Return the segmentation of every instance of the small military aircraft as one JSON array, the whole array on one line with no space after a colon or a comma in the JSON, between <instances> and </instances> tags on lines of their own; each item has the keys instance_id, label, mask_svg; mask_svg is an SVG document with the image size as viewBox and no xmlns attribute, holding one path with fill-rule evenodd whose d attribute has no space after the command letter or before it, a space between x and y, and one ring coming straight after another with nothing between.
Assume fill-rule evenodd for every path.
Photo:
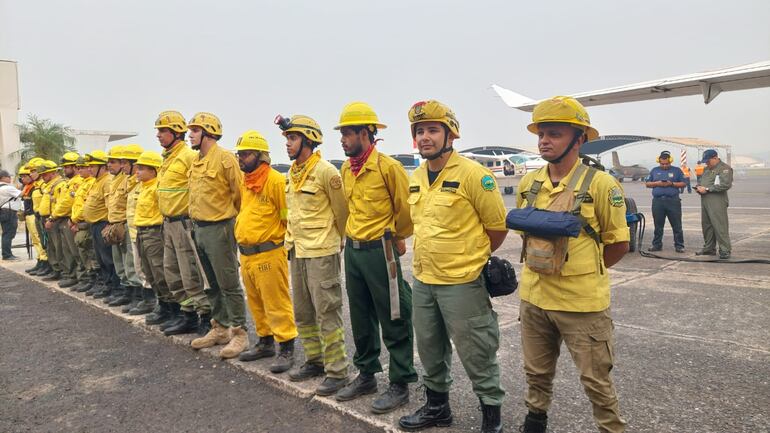
<instances>
[{"instance_id":1,"label":"small military aircraft","mask_svg":"<svg viewBox=\"0 0 770 433\"><path fill-rule=\"evenodd\" d=\"M629 178L633 181L646 179L649 175L650 171L649 169L638 164L627 166L622 165L620 162L619 157L616 151L612 151L612 160L613 162L612 167L609 171L619 182L623 182L624 178Z\"/></svg>"}]
</instances>

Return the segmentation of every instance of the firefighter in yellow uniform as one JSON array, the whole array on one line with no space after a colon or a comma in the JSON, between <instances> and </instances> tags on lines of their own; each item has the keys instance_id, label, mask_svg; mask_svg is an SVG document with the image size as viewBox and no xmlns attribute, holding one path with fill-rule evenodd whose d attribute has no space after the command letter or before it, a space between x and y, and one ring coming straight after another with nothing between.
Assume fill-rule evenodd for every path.
<instances>
[{"instance_id":1,"label":"firefighter in yellow uniform","mask_svg":"<svg viewBox=\"0 0 770 433\"><path fill-rule=\"evenodd\" d=\"M45 250L42 245L40 235L37 230L37 226L35 220L35 212L33 207L32 194L36 187L35 184L38 177L38 174L32 170L32 165L37 163L36 158L34 158L20 168L19 173L23 185L22 198L24 205L24 214L26 229L36 252L37 258L36 265L24 271L29 274L38 271L48 266L47 257Z\"/></svg>"},{"instance_id":2,"label":"firefighter in yellow uniform","mask_svg":"<svg viewBox=\"0 0 770 433\"><path fill-rule=\"evenodd\" d=\"M54 223L54 228L58 233L62 247L62 280L58 282L61 288L74 287L83 276L83 268L79 258L71 226L71 214L76 192L82 182L82 177L77 173L76 165L79 155L74 152L66 152L61 159L61 166L66 179L64 190L59 196L52 210L52 219Z\"/></svg>"},{"instance_id":3,"label":"firefighter in yellow uniform","mask_svg":"<svg viewBox=\"0 0 770 433\"><path fill-rule=\"evenodd\" d=\"M344 332L342 318L342 299L340 275L340 249L348 212L340 175L334 166L321 158L320 151L314 150L324 139L318 122L304 115L296 115L290 118L278 117L276 122L287 140L286 146L289 157L293 162L288 174L286 193L288 212L286 242L291 262L291 281L293 294L295 318L307 361L299 368L290 373L290 381L301 381L325 375L325 380L314 390L317 395L332 395L348 383L348 362L344 341Z\"/></svg>"},{"instance_id":4,"label":"firefighter in yellow uniform","mask_svg":"<svg viewBox=\"0 0 770 433\"><path fill-rule=\"evenodd\" d=\"M98 293L103 293L105 297L107 292L116 288L120 282L115 271L111 246L105 242L102 232L108 224L108 212L107 203L109 198L111 175L106 167L108 156L104 151L96 150L85 155L92 175L95 179L86 198L82 213L83 220L88 224L88 230L90 231L99 270L99 278L91 288L85 292L88 296L93 296Z\"/></svg>"},{"instance_id":5,"label":"firefighter in yellow uniform","mask_svg":"<svg viewBox=\"0 0 770 433\"><path fill-rule=\"evenodd\" d=\"M164 244L163 262L165 279L169 292L159 301L155 311L146 317L146 323L150 324L161 323L174 314L175 304L179 304L182 315L186 320L180 322L170 330L175 333L197 332L201 336L207 334L210 329L211 315L211 306L205 293L201 269L197 259L191 236L192 227L189 215L189 184L188 171L199 154L184 143L188 125L180 112L170 110L159 113L154 125L157 130L156 136L163 149L163 164L157 174L159 180L158 195L160 210L164 218L162 231Z\"/></svg>"},{"instance_id":6,"label":"firefighter in yellow uniform","mask_svg":"<svg viewBox=\"0 0 770 433\"><path fill-rule=\"evenodd\" d=\"M413 264L414 273L413 298L415 337L419 355L425 370L426 404L412 415L401 417L399 426L411 430L452 424L448 395L452 381L450 369L453 343L480 403L482 414L481 433L502 432L501 406L505 392L501 387L497 351L499 344L498 314L494 311L481 273L491 254L501 245L507 234L504 204L492 173L486 168L454 151L452 142L460 137L458 121L450 108L435 100L414 103L408 114L414 140L422 157L427 160L410 176L409 201L415 234Z\"/></svg>"},{"instance_id":7,"label":"firefighter in yellow uniform","mask_svg":"<svg viewBox=\"0 0 770 433\"><path fill-rule=\"evenodd\" d=\"M134 269L141 286L133 288L131 295L131 300L128 304L124 305L121 311L130 315L142 315L150 313L156 307L156 300L154 292L149 284L142 269L140 256L137 245L138 232L135 223L135 214L137 202L142 188L142 183L139 179L139 172L138 163L135 163L135 178L137 182L128 193L126 210L127 236L133 258Z\"/></svg>"},{"instance_id":8,"label":"firefighter in yellow uniform","mask_svg":"<svg viewBox=\"0 0 770 433\"><path fill-rule=\"evenodd\" d=\"M362 102L352 102L343 108L337 128L340 132L343 150L349 158L342 166L341 173L349 210L349 215L346 226L346 246L344 254L346 288L355 346L354 364L359 370L359 376L335 396L338 401L351 400L360 396L377 392L375 373L381 372L380 353L380 333L389 353L389 387L372 404L372 412L380 414L387 413L409 402L409 383L418 381L413 362L413 341L411 288L403 279L398 256L406 253L405 239L412 235L413 225L409 214L408 195L408 177L402 165L390 156L380 153L375 147L375 136L378 131L385 128L370 105Z\"/></svg>"},{"instance_id":9,"label":"firefighter in yellow uniform","mask_svg":"<svg viewBox=\"0 0 770 433\"><path fill-rule=\"evenodd\" d=\"M64 269L63 244L63 240L58 230L58 221L52 217L52 213L57 201L62 194L62 191L66 189L66 183L59 173L59 167L54 161L46 160L39 167L39 171L45 182L41 189L42 194L39 211L41 218L44 222L44 226L49 240L46 246L49 262L54 271L51 275L43 277L43 281L58 281L62 279Z\"/></svg>"},{"instance_id":10,"label":"firefighter in yellow uniform","mask_svg":"<svg viewBox=\"0 0 770 433\"><path fill-rule=\"evenodd\" d=\"M282 373L293 367L294 355L294 342L298 334L295 324L291 298L289 294L287 251L284 247L286 227L287 208L285 196L285 177L271 167L268 143L258 131L249 130L239 138L236 147L240 168L244 173L244 181L241 192L242 202L235 226L235 235L240 252L241 274L246 291L248 304L259 340L253 349L239 354L240 361L250 361L275 356L275 342L279 342L280 352L270 367L272 373Z\"/></svg>"},{"instance_id":11,"label":"firefighter in yellow uniform","mask_svg":"<svg viewBox=\"0 0 770 433\"><path fill-rule=\"evenodd\" d=\"M41 218L39 212L40 203L42 198L42 187L45 182L39 172L38 167L45 159L36 157L30 160L28 166L30 170L30 175L33 180L33 187L30 192L30 198L33 210L35 228L40 240L40 244L42 251L40 258L45 261L38 270L31 270L27 273L34 276L45 276L53 273L53 269L48 260L46 248L47 242L47 235Z\"/></svg>"},{"instance_id":12,"label":"firefighter in yellow uniform","mask_svg":"<svg viewBox=\"0 0 770 433\"><path fill-rule=\"evenodd\" d=\"M191 147L199 151L198 158L193 160L190 170L190 194L189 211L192 221L197 252L210 287L207 293L212 309L212 328L206 335L190 342L194 350L221 344L227 344L220 352L222 359L237 357L249 345L246 330L244 297L238 274L237 246L234 235L234 219L240 210L242 176L236 156L220 147L217 142L222 137L222 124L216 116L210 113L201 112L194 115L188 123Z\"/></svg>"},{"instance_id":13,"label":"firefighter in yellow uniform","mask_svg":"<svg viewBox=\"0 0 770 433\"><path fill-rule=\"evenodd\" d=\"M137 185L135 162L144 150L139 144L129 144L122 146L118 154L120 173L116 178L120 180L111 191L109 201L109 220L113 230L117 228L122 235L113 245L113 260L116 266L116 271L121 279L121 284L116 292L106 298L104 302L111 306L123 306L128 304L142 292L142 283L136 272L132 247L127 221L128 217L127 206L129 193Z\"/></svg>"},{"instance_id":14,"label":"firefighter in yellow uniform","mask_svg":"<svg viewBox=\"0 0 770 433\"><path fill-rule=\"evenodd\" d=\"M158 200L158 190L159 184L157 173L163 162L161 155L151 151L144 151L137 161L137 177L141 185L137 199L134 220L137 230L137 248L139 252L140 263L147 282L155 293L155 297L145 297L145 306L150 307L155 298L167 302L170 295L164 276L164 242L162 234L163 226L163 219ZM143 306L139 304L138 309Z\"/></svg>"},{"instance_id":15,"label":"firefighter in yellow uniform","mask_svg":"<svg viewBox=\"0 0 770 433\"><path fill-rule=\"evenodd\" d=\"M84 155L77 160L76 169L83 180L77 190L72 204L71 221L71 229L74 234L74 238L80 260L83 266L84 270L83 276L79 278L80 282L69 290L77 292L85 292L92 288L98 276L99 270L95 255L94 246L89 228L89 224L83 219L83 211L86 199L93 184L95 179L91 174L91 170Z\"/></svg>"},{"instance_id":16,"label":"firefighter in yellow uniform","mask_svg":"<svg viewBox=\"0 0 770 433\"><path fill-rule=\"evenodd\" d=\"M613 364L613 324L610 314L610 283L607 269L619 261L628 250L629 232L625 217L624 195L619 185L611 175L582 165L578 154L582 144L599 136L583 106L573 98L558 96L542 102L535 107L528 130L539 136L538 145L542 157L549 162L546 166L524 176L518 186L517 207L530 206L547 210L563 191L572 196L579 185L573 208L585 225L577 238L568 238L566 260L560 268L542 268L539 261L530 262L528 253L519 286L522 348L528 390L525 401L529 411L522 427L524 433L546 432L548 411L552 398L553 381L562 340L566 345L578 370L586 393L592 403L594 418L600 432L624 432L626 423L619 415L617 395L610 374ZM529 237L525 237L525 251L536 246Z\"/></svg>"}]
</instances>

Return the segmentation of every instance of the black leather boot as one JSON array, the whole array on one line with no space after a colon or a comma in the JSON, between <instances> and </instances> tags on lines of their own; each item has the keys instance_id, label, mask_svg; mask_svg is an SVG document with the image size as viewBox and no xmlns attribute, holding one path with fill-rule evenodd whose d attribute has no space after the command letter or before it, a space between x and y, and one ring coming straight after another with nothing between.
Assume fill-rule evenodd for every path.
<instances>
[{"instance_id":1,"label":"black leather boot","mask_svg":"<svg viewBox=\"0 0 770 433\"><path fill-rule=\"evenodd\" d=\"M103 302L108 305L116 299L117 299L123 296L123 295L127 289L127 287L122 284L119 284L115 289L111 291L109 295L103 299Z\"/></svg>"},{"instance_id":2,"label":"black leather boot","mask_svg":"<svg viewBox=\"0 0 770 433\"><path fill-rule=\"evenodd\" d=\"M157 304L155 293L152 289L146 289L140 288L141 296L141 300L137 303L135 307L131 309L128 313L130 315L141 315L150 313L156 308Z\"/></svg>"},{"instance_id":3,"label":"black leather boot","mask_svg":"<svg viewBox=\"0 0 770 433\"><path fill-rule=\"evenodd\" d=\"M180 304L176 303L169 303L169 318L164 322L159 325L159 330L163 331L177 324L177 322L184 320L180 310Z\"/></svg>"},{"instance_id":4,"label":"black leather boot","mask_svg":"<svg viewBox=\"0 0 770 433\"><path fill-rule=\"evenodd\" d=\"M547 414L545 413L540 414L529 411L520 430L523 433L545 433L547 428Z\"/></svg>"},{"instance_id":5,"label":"black leather boot","mask_svg":"<svg viewBox=\"0 0 770 433\"><path fill-rule=\"evenodd\" d=\"M381 414L388 413L408 403L409 401L409 389L407 384L403 383L390 383L388 389L378 397L372 404L372 412L376 414Z\"/></svg>"},{"instance_id":6,"label":"black leather boot","mask_svg":"<svg viewBox=\"0 0 770 433\"><path fill-rule=\"evenodd\" d=\"M29 275L38 276L43 276L53 272L53 270L50 265L50 263L46 260L42 262L40 268L35 271L33 271L29 272Z\"/></svg>"},{"instance_id":7,"label":"black leather boot","mask_svg":"<svg viewBox=\"0 0 770 433\"><path fill-rule=\"evenodd\" d=\"M426 403L414 413L400 418L399 422L399 426L406 430L417 430L429 427L446 427L452 425L452 417L451 410L448 399L450 393L446 392L443 393L434 391L426 387Z\"/></svg>"},{"instance_id":8,"label":"black leather boot","mask_svg":"<svg viewBox=\"0 0 770 433\"><path fill-rule=\"evenodd\" d=\"M117 291L118 286L115 286L108 284L101 288L101 290L97 291L93 296L94 299L103 299L109 297L116 289Z\"/></svg>"},{"instance_id":9,"label":"black leather boot","mask_svg":"<svg viewBox=\"0 0 770 433\"><path fill-rule=\"evenodd\" d=\"M141 292L142 288L137 286L133 286L129 288L130 302L124 305L120 312L128 314L132 308L135 308L137 304L141 301Z\"/></svg>"},{"instance_id":10,"label":"black leather boot","mask_svg":"<svg viewBox=\"0 0 770 433\"><path fill-rule=\"evenodd\" d=\"M62 277L60 272L54 271L53 272L46 275L42 277L43 282L44 281L57 281L61 280Z\"/></svg>"},{"instance_id":11,"label":"black leather boot","mask_svg":"<svg viewBox=\"0 0 770 433\"><path fill-rule=\"evenodd\" d=\"M501 406L485 405L480 399L480 408L482 412L482 420L481 433L502 433L503 431L501 416Z\"/></svg>"},{"instance_id":12,"label":"black leather boot","mask_svg":"<svg viewBox=\"0 0 770 433\"><path fill-rule=\"evenodd\" d=\"M247 362L255 361L255 360L272 357L276 354L275 350L274 337L271 335L267 336L260 336L257 344L250 350L242 352L238 357L240 361Z\"/></svg>"},{"instance_id":13,"label":"black leather boot","mask_svg":"<svg viewBox=\"0 0 770 433\"><path fill-rule=\"evenodd\" d=\"M155 309L149 314L145 318L145 324L150 325L155 325L163 323L170 318L170 304L163 301L159 301Z\"/></svg>"},{"instance_id":14,"label":"black leather boot","mask_svg":"<svg viewBox=\"0 0 770 433\"><path fill-rule=\"evenodd\" d=\"M134 296L133 295L134 291L134 287L128 286L129 287L124 287L122 291L115 296L113 296L112 300L108 304L109 306L114 307L119 306L123 306L131 303Z\"/></svg>"},{"instance_id":15,"label":"black leather boot","mask_svg":"<svg viewBox=\"0 0 770 433\"><path fill-rule=\"evenodd\" d=\"M199 319L198 315L195 311L189 312L182 312L182 318L173 325L164 330L164 334L167 336L193 333L197 331L199 324Z\"/></svg>"},{"instance_id":16,"label":"black leather boot","mask_svg":"<svg viewBox=\"0 0 770 433\"><path fill-rule=\"evenodd\" d=\"M367 373L359 372L358 376L351 382L337 393L334 398L338 401L349 401L361 396L377 393L377 382L375 376Z\"/></svg>"},{"instance_id":17,"label":"black leather boot","mask_svg":"<svg viewBox=\"0 0 770 433\"><path fill-rule=\"evenodd\" d=\"M292 368L294 361L294 347L295 339L284 342L278 344L280 349L279 354L269 368L271 372L276 374L285 372Z\"/></svg>"},{"instance_id":18,"label":"black leather boot","mask_svg":"<svg viewBox=\"0 0 770 433\"><path fill-rule=\"evenodd\" d=\"M42 265L43 261L39 259L38 259L34 267L30 268L25 270L25 273L30 274L40 269Z\"/></svg>"},{"instance_id":19,"label":"black leather boot","mask_svg":"<svg viewBox=\"0 0 770 433\"><path fill-rule=\"evenodd\" d=\"M197 334L201 336L205 336L211 329L211 313L205 313L200 315L200 319Z\"/></svg>"}]
</instances>

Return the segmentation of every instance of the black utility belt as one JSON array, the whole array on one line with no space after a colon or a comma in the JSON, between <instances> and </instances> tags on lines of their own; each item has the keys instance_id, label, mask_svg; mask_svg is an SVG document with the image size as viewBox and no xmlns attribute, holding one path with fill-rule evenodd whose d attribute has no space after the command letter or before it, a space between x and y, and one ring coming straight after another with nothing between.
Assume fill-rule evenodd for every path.
<instances>
[{"instance_id":1,"label":"black utility belt","mask_svg":"<svg viewBox=\"0 0 770 433\"><path fill-rule=\"evenodd\" d=\"M162 224L158 224L160 225L142 226L138 226L136 227L138 232L163 229L162 228Z\"/></svg>"},{"instance_id":2,"label":"black utility belt","mask_svg":"<svg viewBox=\"0 0 770 433\"><path fill-rule=\"evenodd\" d=\"M194 225L201 227L205 227L215 225L226 223L227 223L232 219L224 219L226 220L214 221L210 221L192 220Z\"/></svg>"},{"instance_id":3,"label":"black utility belt","mask_svg":"<svg viewBox=\"0 0 770 433\"><path fill-rule=\"evenodd\" d=\"M347 236L347 240L346 244L352 248L356 250L368 250L382 248L383 246L382 240L378 239L379 240L367 241L360 241L354 240Z\"/></svg>"},{"instance_id":4,"label":"black utility belt","mask_svg":"<svg viewBox=\"0 0 770 433\"><path fill-rule=\"evenodd\" d=\"M662 196L652 197L655 199L671 200L672 199L679 199L679 198L678 194L677 196Z\"/></svg>"},{"instance_id":5,"label":"black utility belt","mask_svg":"<svg viewBox=\"0 0 770 433\"><path fill-rule=\"evenodd\" d=\"M167 217L169 216L164 216L164 221L169 223L187 220L189 219L189 216L185 215L177 215L179 216L175 216Z\"/></svg>"},{"instance_id":6,"label":"black utility belt","mask_svg":"<svg viewBox=\"0 0 770 433\"><path fill-rule=\"evenodd\" d=\"M246 245L238 244L238 247L241 254L248 256L273 250L281 247L285 244L282 240L279 244L275 244L272 242L264 242L259 244L253 245Z\"/></svg>"}]
</instances>

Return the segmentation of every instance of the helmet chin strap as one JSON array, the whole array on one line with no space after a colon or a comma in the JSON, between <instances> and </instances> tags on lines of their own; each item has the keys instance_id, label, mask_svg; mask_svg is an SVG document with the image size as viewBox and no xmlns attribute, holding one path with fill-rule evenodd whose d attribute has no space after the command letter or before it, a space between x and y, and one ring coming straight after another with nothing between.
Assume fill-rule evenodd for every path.
<instances>
[{"instance_id":1,"label":"helmet chin strap","mask_svg":"<svg viewBox=\"0 0 770 433\"><path fill-rule=\"evenodd\" d=\"M561 162L574 147L575 146L582 135L575 134L575 135L565 150L561 155L554 159L549 160L545 159L550 163L557 164Z\"/></svg>"},{"instance_id":2,"label":"helmet chin strap","mask_svg":"<svg viewBox=\"0 0 770 433\"><path fill-rule=\"evenodd\" d=\"M452 152L454 148L450 147L447 147L448 137L449 131L448 131L445 126L445 133L444 142L442 148L442 149L433 155L428 156L424 157L426 160L431 160L429 161L435 160L439 158L445 153Z\"/></svg>"}]
</instances>

